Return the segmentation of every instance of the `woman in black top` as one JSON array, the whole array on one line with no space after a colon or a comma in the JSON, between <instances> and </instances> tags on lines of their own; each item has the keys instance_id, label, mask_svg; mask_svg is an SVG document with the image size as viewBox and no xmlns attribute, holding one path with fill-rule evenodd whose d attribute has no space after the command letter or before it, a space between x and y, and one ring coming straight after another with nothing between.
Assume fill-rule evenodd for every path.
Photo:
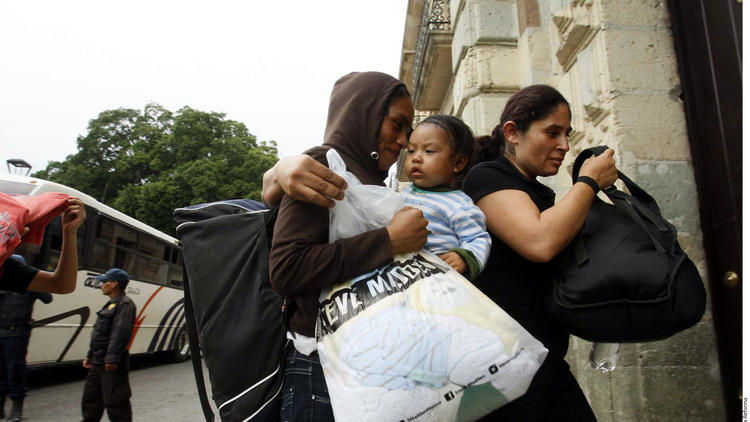
<instances>
[{"instance_id":1,"label":"woman in black top","mask_svg":"<svg viewBox=\"0 0 750 422\"><path fill-rule=\"evenodd\" d=\"M568 346L569 332L544 313L543 302L551 287L548 263L571 241L582 226L597 190L610 185L617 179L612 149L586 161L580 171L581 180L556 204L554 192L536 180L540 176L551 176L557 173L569 148L568 139L571 118L570 105L556 89L545 85L535 85L523 89L510 98L502 114L499 125L492 131L491 142L484 145L485 151L494 150L496 155L482 158L491 160L481 163L472 168L464 183L464 190L485 213L492 240L492 247L488 263L475 282L478 287L512 316L549 349L549 354L525 395L487 416L486 421L595 421L594 414L564 359Z\"/></svg>"}]
</instances>

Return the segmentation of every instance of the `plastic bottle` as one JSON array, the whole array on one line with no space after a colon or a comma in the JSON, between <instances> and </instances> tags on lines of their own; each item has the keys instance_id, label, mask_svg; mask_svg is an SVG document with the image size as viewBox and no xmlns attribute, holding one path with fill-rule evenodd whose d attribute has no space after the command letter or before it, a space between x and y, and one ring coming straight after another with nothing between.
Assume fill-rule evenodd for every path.
<instances>
[{"instance_id":1,"label":"plastic bottle","mask_svg":"<svg viewBox=\"0 0 750 422\"><path fill-rule=\"evenodd\" d=\"M616 368L619 355L620 345L619 343L593 343L590 355L590 362L592 367L604 373L608 373L612 371Z\"/></svg>"}]
</instances>

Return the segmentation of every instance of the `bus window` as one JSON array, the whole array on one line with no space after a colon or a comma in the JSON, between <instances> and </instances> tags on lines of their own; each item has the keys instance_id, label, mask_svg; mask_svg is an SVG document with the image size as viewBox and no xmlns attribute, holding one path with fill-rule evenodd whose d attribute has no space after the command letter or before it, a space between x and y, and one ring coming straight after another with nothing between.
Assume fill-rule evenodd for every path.
<instances>
[{"instance_id":1,"label":"bus window","mask_svg":"<svg viewBox=\"0 0 750 422\"><path fill-rule=\"evenodd\" d=\"M173 263L170 265L169 284L176 287L182 288L183 284L183 273L182 258L179 249L173 249L172 258L173 256Z\"/></svg>"},{"instance_id":2,"label":"bus window","mask_svg":"<svg viewBox=\"0 0 750 422\"><path fill-rule=\"evenodd\" d=\"M22 244L22 248L18 251L26 258L27 262L45 270L52 271L56 269L59 258L62 248L62 228L61 217L59 216L52 220L45 228L44 232L43 243L40 247L26 243ZM77 232L77 249L78 257L82 257L83 253L85 238L85 232L87 225L87 221L84 222Z\"/></svg>"},{"instance_id":3,"label":"bus window","mask_svg":"<svg viewBox=\"0 0 750 422\"><path fill-rule=\"evenodd\" d=\"M96 269L103 272L107 270L110 266L112 260L110 259L111 253L111 247L105 243L98 240L95 240L92 248L91 257L91 264L92 268Z\"/></svg>"},{"instance_id":4,"label":"bus window","mask_svg":"<svg viewBox=\"0 0 750 422\"><path fill-rule=\"evenodd\" d=\"M51 221L45 229L45 230L49 235L50 242L49 247L50 251L55 251L59 255L62 248L62 228L61 217L58 216Z\"/></svg>"},{"instance_id":5,"label":"bus window","mask_svg":"<svg viewBox=\"0 0 750 422\"><path fill-rule=\"evenodd\" d=\"M139 254L137 257L137 263L136 270L133 276L135 278L142 281L152 282L162 284L166 282L168 267L168 263L158 260L154 260Z\"/></svg>"},{"instance_id":6,"label":"bus window","mask_svg":"<svg viewBox=\"0 0 750 422\"><path fill-rule=\"evenodd\" d=\"M41 264L43 269L50 271L54 271L58 262L62 247L62 238L61 217L58 216L51 221L45 229L45 238L44 240L47 251L45 258Z\"/></svg>"},{"instance_id":7,"label":"bus window","mask_svg":"<svg viewBox=\"0 0 750 422\"><path fill-rule=\"evenodd\" d=\"M34 264L40 251L40 246L35 245L28 243L22 243L14 253L22 255L25 259L28 264Z\"/></svg>"},{"instance_id":8,"label":"bus window","mask_svg":"<svg viewBox=\"0 0 750 422\"><path fill-rule=\"evenodd\" d=\"M169 263L162 258L168 253L169 248L165 244L153 237L141 233L140 237L135 278L141 280L155 282L161 284L166 284L169 268Z\"/></svg>"},{"instance_id":9,"label":"bus window","mask_svg":"<svg viewBox=\"0 0 750 422\"><path fill-rule=\"evenodd\" d=\"M104 217L100 217L97 224L92 255L92 266L101 271L105 271L110 268L115 267L120 268L131 274L134 273L135 265L135 249L138 236L136 232L123 225Z\"/></svg>"}]
</instances>

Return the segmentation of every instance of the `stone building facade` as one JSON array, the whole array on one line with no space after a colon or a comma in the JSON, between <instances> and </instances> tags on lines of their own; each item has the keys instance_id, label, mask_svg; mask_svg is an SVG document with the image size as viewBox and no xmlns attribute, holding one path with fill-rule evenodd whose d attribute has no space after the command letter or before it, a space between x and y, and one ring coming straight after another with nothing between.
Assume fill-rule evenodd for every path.
<instances>
[{"instance_id":1,"label":"stone building facade","mask_svg":"<svg viewBox=\"0 0 750 422\"><path fill-rule=\"evenodd\" d=\"M411 91L418 117L442 112L462 118L479 135L491 133L508 98L523 86L540 83L556 86L570 102L573 119L569 153L559 175L541 180L562 195L571 187L570 169L577 153L590 146L605 144L615 149L618 167L654 196L666 218L678 228L681 244L705 277L706 267L695 181L674 42L666 0L409 0L399 75ZM725 421L725 414L717 349L710 305L701 323L664 341L622 345L616 370L604 374L592 368L588 361L592 344L573 337L567 359L600 421Z\"/></svg>"}]
</instances>

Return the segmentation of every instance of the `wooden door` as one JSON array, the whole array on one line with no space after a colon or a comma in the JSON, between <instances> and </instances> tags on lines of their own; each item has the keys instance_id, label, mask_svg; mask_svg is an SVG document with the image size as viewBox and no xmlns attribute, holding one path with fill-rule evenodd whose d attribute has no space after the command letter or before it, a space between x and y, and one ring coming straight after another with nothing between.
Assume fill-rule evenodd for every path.
<instances>
[{"instance_id":1,"label":"wooden door","mask_svg":"<svg viewBox=\"0 0 750 422\"><path fill-rule=\"evenodd\" d=\"M677 51L686 116L700 204L701 221L708 267L708 278L728 421L740 420L741 406L741 376L742 360L741 339L742 295L741 230L742 226L741 191L742 82L741 73L741 21L742 7L741 0L670 0L669 4Z\"/></svg>"}]
</instances>

